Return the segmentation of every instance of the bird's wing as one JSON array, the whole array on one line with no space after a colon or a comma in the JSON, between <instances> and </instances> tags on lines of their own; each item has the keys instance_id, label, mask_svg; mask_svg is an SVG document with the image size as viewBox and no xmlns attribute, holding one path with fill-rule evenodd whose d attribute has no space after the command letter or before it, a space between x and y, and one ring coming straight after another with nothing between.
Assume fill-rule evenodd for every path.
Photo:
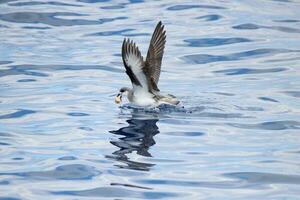
<instances>
[{"instance_id":1,"label":"bird's wing","mask_svg":"<svg viewBox=\"0 0 300 200\"><path fill-rule=\"evenodd\" d=\"M157 87L161 69L161 64L164 51L164 49L166 41L166 33L164 30L164 25L163 27L161 20L157 25L153 33L150 43L145 63L145 66L144 71L148 79L148 82L152 85L153 89L159 91Z\"/></svg>"},{"instance_id":2,"label":"bird's wing","mask_svg":"<svg viewBox=\"0 0 300 200\"><path fill-rule=\"evenodd\" d=\"M122 57L124 65L126 69L126 72L130 79L134 88L139 86L145 89L146 90L148 90L148 86L147 79L143 71L145 64L138 48L133 41L128 40L124 39L122 47Z\"/></svg>"}]
</instances>

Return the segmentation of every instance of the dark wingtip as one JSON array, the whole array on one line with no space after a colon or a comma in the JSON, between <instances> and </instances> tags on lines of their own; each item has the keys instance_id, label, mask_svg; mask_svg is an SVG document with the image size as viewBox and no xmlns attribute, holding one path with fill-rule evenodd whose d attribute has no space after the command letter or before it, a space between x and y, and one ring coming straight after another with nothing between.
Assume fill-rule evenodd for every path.
<instances>
[{"instance_id":1,"label":"dark wingtip","mask_svg":"<svg viewBox=\"0 0 300 200\"><path fill-rule=\"evenodd\" d=\"M160 21L158 22L156 27L162 27L163 29L164 25L163 26L162 21Z\"/></svg>"},{"instance_id":2,"label":"dark wingtip","mask_svg":"<svg viewBox=\"0 0 300 200\"><path fill-rule=\"evenodd\" d=\"M122 45L122 49L124 49L126 41L126 38L124 38Z\"/></svg>"},{"instance_id":3,"label":"dark wingtip","mask_svg":"<svg viewBox=\"0 0 300 200\"><path fill-rule=\"evenodd\" d=\"M123 44L125 44L127 40L126 36L123 41Z\"/></svg>"},{"instance_id":4,"label":"dark wingtip","mask_svg":"<svg viewBox=\"0 0 300 200\"><path fill-rule=\"evenodd\" d=\"M124 38L122 45L122 49L121 50L122 56L123 56L125 49L126 38Z\"/></svg>"}]
</instances>

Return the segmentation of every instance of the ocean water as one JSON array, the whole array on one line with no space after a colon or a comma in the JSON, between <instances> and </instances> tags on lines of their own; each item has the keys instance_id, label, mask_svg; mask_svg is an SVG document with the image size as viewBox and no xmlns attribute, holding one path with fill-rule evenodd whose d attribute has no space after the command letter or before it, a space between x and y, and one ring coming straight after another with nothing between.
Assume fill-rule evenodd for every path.
<instances>
[{"instance_id":1,"label":"ocean water","mask_svg":"<svg viewBox=\"0 0 300 200\"><path fill-rule=\"evenodd\" d=\"M296 0L232 0L174 1L170 0L156 1L132 0L48 0L1 0L0 5L0 200L63 199L77 200L90 199L130 200L135 199L207 199L211 200L238 199L300 199L300 11L300 2ZM123 68L120 52L123 39L128 36L137 43L143 55L146 54L151 35L159 19L164 23L167 34L167 40L159 85L160 90L177 96L181 103L178 107L163 106L153 109L143 109L124 104L120 106L113 103L120 86L132 86Z\"/></svg>"}]
</instances>

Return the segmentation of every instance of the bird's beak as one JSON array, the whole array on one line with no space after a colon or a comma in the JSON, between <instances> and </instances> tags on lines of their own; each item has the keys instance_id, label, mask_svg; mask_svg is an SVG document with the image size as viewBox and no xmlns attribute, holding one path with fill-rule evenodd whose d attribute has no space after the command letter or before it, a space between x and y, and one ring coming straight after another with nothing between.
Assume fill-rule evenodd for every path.
<instances>
[{"instance_id":1,"label":"bird's beak","mask_svg":"<svg viewBox=\"0 0 300 200\"><path fill-rule=\"evenodd\" d=\"M115 98L115 103L117 104L121 103L122 99L122 95L119 93Z\"/></svg>"}]
</instances>

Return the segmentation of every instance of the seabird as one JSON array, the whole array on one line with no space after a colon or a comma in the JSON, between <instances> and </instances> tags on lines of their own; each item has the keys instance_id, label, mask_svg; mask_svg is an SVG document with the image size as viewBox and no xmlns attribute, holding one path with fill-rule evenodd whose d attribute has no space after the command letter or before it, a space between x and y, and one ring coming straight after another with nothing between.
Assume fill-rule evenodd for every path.
<instances>
[{"instance_id":1,"label":"seabird","mask_svg":"<svg viewBox=\"0 0 300 200\"><path fill-rule=\"evenodd\" d=\"M157 106L161 104L168 104L177 105L179 102L175 96L169 94L165 95L161 94L157 86L161 70L161 64L165 46L166 40L166 33L163 26L161 20L157 25L152 35L147 55L146 60L144 60L138 48L135 43L131 40L125 38L123 42L122 49L122 58L126 71L126 73L130 79L132 84L132 89L127 87L123 87L120 89L118 94L115 98L115 103L120 103L122 100L122 94L126 95L129 101L134 104L140 106Z\"/></svg>"}]
</instances>

